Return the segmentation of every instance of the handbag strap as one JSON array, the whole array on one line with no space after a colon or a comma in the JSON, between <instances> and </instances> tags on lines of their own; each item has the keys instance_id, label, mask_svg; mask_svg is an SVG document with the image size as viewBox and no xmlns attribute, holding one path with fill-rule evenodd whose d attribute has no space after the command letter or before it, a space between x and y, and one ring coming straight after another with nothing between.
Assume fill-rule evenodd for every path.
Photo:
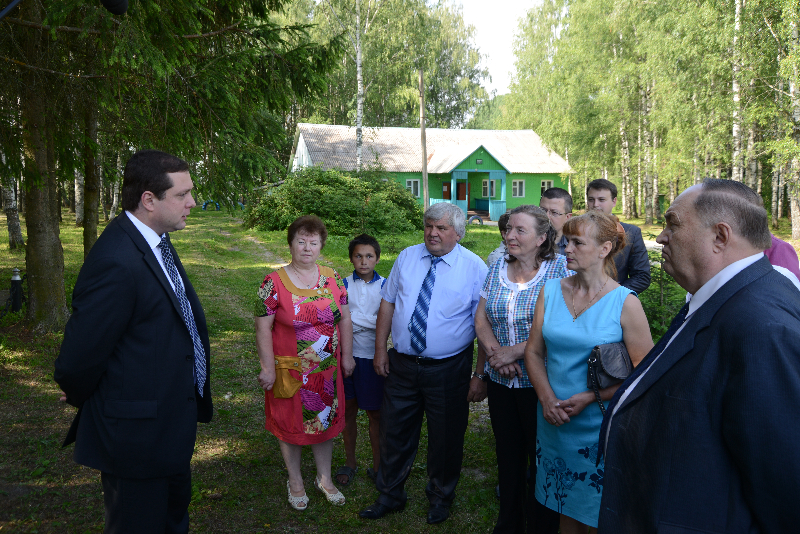
<instances>
[{"instance_id":1,"label":"handbag strap","mask_svg":"<svg viewBox=\"0 0 800 534\"><path fill-rule=\"evenodd\" d=\"M599 406L602 414L605 416L606 411L603 403L601 398L597 382L597 369L596 364L590 366L590 375L592 384L592 388Z\"/></svg>"}]
</instances>

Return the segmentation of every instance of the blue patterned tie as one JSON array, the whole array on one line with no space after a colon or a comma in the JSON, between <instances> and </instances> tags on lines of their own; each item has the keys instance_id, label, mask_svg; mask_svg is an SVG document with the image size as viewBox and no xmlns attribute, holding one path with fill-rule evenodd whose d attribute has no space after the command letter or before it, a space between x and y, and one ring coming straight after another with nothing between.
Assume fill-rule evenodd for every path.
<instances>
[{"instance_id":1,"label":"blue patterned tie","mask_svg":"<svg viewBox=\"0 0 800 534\"><path fill-rule=\"evenodd\" d=\"M427 274L422 284L415 307L408 326L411 334L411 344L413 349L420 355L426 348L426 339L427 321L430 301L432 292L436 277L436 266L443 258L431 256L431 265Z\"/></svg>"},{"instance_id":2,"label":"blue patterned tie","mask_svg":"<svg viewBox=\"0 0 800 534\"><path fill-rule=\"evenodd\" d=\"M184 321L188 329L192 339L194 349L195 363L195 377L198 391L201 397L203 396L203 389L206 379L206 365L204 349L199 335L196 326L195 320L190 306L179 274L174 262L166 233L162 238L158 246L161 250L162 258L167 272L175 288L175 292L179 302Z\"/></svg>"}]
</instances>

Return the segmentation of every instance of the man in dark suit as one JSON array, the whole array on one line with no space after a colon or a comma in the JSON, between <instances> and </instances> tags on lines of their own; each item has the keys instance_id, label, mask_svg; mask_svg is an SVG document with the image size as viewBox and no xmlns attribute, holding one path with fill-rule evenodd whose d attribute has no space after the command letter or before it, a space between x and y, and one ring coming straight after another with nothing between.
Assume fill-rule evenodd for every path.
<instances>
[{"instance_id":1,"label":"man in dark suit","mask_svg":"<svg viewBox=\"0 0 800 534\"><path fill-rule=\"evenodd\" d=\"M75 462L100 470L104 494L106 533L188 533L188 507L191 496L190 462L196 439L197 422L210 422L213 411L210 387L210 347L203 308L169 240L169 232L183 229L194 202L188 164L179 158L152 149L136 153L125 166L121 203L125 212L110 223L90 251L81 270L73 294L73 310L55 366L55 379L66 394L67 402L79 408L64 445L75 442Z\"/></svg>"},{"instance_id":2,"label":"man in dark suit","mask_svg":"<svg viewBox=\"0 0 800 534\"><path fill-rule=\"evenodd\" d=\"M626 237L626 245L622 252L615 257L615 264L617 271L617 282L621 285L630 289L640 294L648 288L651 280L649 259L640 228L634 225L624 223L620 223L625 231ZM586 190L587 202L587 209L598 209L610 216L617 202L617 186L607 179L596 179L589 183Z\"/></svg>"},{"instance_id":3,"label":"man in dark suit","mask_svg":"<svg viewBox=\"0 0 800 534\"><path fill-rule=\"evenodd\" d=\"M666 213L666 227L657 239L663 246L664 269L693 296L673 321L670 329L615 394L601 429L600 442L605 445L605 478L599 521L600 533L779 533L796 531L800 521L800 508L796 503L800 481L800 410L800 293L787 278L774 270L762 252L771 244L766 213L756 193L737 181L708 179L681 194Z\"/></svg>"}]
</instances>

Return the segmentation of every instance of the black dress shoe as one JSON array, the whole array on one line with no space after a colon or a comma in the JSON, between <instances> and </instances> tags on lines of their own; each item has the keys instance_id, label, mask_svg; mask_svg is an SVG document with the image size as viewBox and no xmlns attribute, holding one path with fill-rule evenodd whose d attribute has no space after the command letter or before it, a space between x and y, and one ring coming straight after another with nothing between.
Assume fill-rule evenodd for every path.
<instances>
[{"instance_id":1,"label":"black dress shoe","mask_svg":"<svg viewBox=\"0 0 800 534\"><path fill-rule=\"evenodd\" d=\"M358 513L360 517L366 519L378 519L390 513L402 511L405 507L405 502L395 507L391 507L380 502L376 502Z\"/></svg>"},{"instance_id":2,"label":"black dress shoe","mask_svg":"<svg viewBox=\"0 0 800 534\"><path fill-rule=\"evenodd\" d=\"M445 521L449 516L449 506L440 504L431 504L427 516L427 524L437 524Z\"/></svg>"}]
</instances>

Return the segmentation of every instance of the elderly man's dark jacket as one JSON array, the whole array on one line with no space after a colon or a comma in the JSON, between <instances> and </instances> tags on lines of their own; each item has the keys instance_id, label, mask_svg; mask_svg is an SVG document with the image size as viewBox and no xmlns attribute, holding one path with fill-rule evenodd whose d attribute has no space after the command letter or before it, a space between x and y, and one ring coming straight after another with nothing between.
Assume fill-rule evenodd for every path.
<instances>
[{"instance_id":1,"label":"elderly man's dark jacket","mask_svg":"<svg viewBox=\"0 0 800 534\"><path fill-rule=\"evenodd\" d=\"M197 422L209 422L213 412L210 385L210 347L203 308L173 248L173 257L186 291L205 352L208 374L203 397L198 396L194 383L194 351L191 337L182 317L179 302L153 252L126 214L122 213L109 224L92 248L81 270L73 294L73 313L66 327L64 339L56 364L55 379L67 395L68 402L80 408L64 444L75 441L75 462L124 478L157 478L185 472L189 466L195 443Z\"/></svg>"},{"instance_id":2,"label":"elderly man's dark jacket","mask_svg":"<svg viewBox=\"0 0 800 534\"><path fill-rule=\"evenodd\" d=\"M665 351L662 339L640 365L643 370L663 351L613 417L606 450L604 487L598 527L601 534L684 533L794 533L800 526L800 404L800 294L787 278L775 271L764 257L735 276L696 311Z\"/></svg>"}]
</instances>

